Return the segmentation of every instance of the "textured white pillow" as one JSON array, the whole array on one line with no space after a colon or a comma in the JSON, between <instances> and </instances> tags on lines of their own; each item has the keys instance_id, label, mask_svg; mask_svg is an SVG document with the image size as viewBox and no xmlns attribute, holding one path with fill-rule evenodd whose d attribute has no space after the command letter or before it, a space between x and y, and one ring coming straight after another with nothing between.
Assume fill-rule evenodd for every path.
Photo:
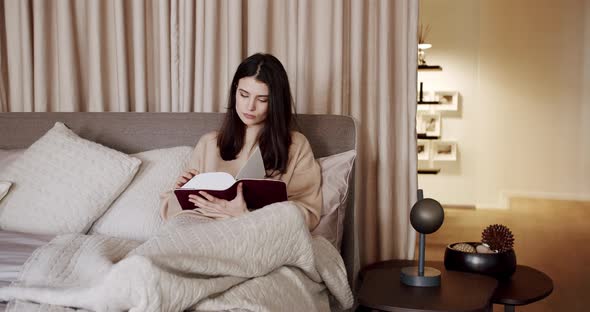
<instances>
[{"instance_id":1,"label":"textured white pillow","mask_svg":"<svg viewBox=\"0 0 590 312\"><path fill-rule=\"evenodd\" d=\"M9 150L0 149L0 170L7 166L19 157L24 153L25 149L7 149Z\"/></svg>"},{"instance_id":2,"label":"textured white pillow","mask_svg":"<svg viewBox=\"0 0 590 312\"><path fill-rule=\"evenodd\" d=\"M343 153L336 154L318 159L321 169L322 184L321 188L323 200L320 221L317 227L312 231L312 235L319 235L324 237L334 245L338 249L340 249L344 226L344 219L346 207L345 203L347 198L348 185L349 177L352 172L356 151L351 150Z\"/></svg>"},{"instance_id":3,"label":"textured white pillow","mask_svg":"<svg viewBox=\"0 0 590 312\"><path fill-rule=\"evenodd\" d=\"M5 181L0 181L0 201L5 197L9 190L12 184L11 182Z\"/></svg>"},{"instance_id":4,"label":"textured white pillow","mask_svg":"<svg viewBox=\"0 0 590 312\"><path fill-rule=\"evenodd\" d=\"M0 171L19 157L24 153L25 149L12 149L8 150L0 149ZM5 197L11 187L12 183L8 181L0 181L0 201Z\"/></svg>"},{"instance_id":5,"label":"textured white pillow","mask_svg":"<svg viewBox=\"0 0 590 312\"><path fill-rule=\"evenodd\" d=\"M81 138L59 121L44 135L29 147L23 154L5 168L0 170L0 180L13 182L12 189L0 203L0 229L42 234L85 233L91 225L108 207L112 202L130 183L140 164L140 160L99 144Z\"/></svg>"},{"instance_id":6,"label":"textured white pillow","mask_svg":"<svg viewBox=\"0 0 590 312\"><path fill-rule=\"evenodd\" d=\"M105 213L92 227L90 232L124 238L140 240L146 240L157 232L163 222L160 216L160 194L173 188L177 178L187 167L193 147L181 146L172 148L153 150L131 155L140 159L142 164L134 180Z\"/></svg>"}]
</instances>

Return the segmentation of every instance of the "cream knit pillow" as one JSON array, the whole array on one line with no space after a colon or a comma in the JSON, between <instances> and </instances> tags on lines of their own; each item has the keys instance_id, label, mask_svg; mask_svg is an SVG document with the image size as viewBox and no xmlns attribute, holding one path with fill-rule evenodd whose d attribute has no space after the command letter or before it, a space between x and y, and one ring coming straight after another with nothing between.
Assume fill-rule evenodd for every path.
<instances>
[{"instance_id":1,"label":"cream knit pillow","mask_svg":"<svg viewBox=\"0 0 590 312\"><path fill-rule=\"evenodd\" d=\"M81 138L58 121L49 131L34 143L18 158L0 171L0 181L12 181L12 188L0 203L0 229L42 234L85 233L96 219L103 214L110 204L128 185L137 171L141 161L115 150Z\"/></svg>"},{"instance_id":2,"label":"cream knit pillow","mask_svg":"<svg viewBox=\"0 0 590 312\"><path fill-rule=\"evenodd\" d=\"M137 174L131 183L109 208L102 217L97 220L90 230L90 234L103 234L118 237L145 241L157 232L163 222L160 216L160 194L173 188L176 180L187 167L193 148L188 146L181 146L177 147L152 150L130 155L141 160L142 164Z\"/></svg>"}]
</instances>

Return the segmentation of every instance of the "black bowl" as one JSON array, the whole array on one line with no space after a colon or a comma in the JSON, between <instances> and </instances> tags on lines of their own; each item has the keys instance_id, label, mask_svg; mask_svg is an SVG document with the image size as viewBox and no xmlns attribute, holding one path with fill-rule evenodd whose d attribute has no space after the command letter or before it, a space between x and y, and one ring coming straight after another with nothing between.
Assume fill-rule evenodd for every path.
<instances>
[{"instance_id":1,"label":"black bowl","mask_svg":"<svg viewBox=\"0 0 590 312\"><path fill-rule=\"evenodd\" d=\"M513 249L504 252L492 253L472 253L460 251L452 248L455 245L461 243L454 243L447 246L445 251L444 260L445 268L448 270L453 270L483 274L495 277L499 279L507 279L515 272L516 266L516 256ZM462 242L471 245L474 247L482 243L472 242Z\"/></svg>"}]
</instances>

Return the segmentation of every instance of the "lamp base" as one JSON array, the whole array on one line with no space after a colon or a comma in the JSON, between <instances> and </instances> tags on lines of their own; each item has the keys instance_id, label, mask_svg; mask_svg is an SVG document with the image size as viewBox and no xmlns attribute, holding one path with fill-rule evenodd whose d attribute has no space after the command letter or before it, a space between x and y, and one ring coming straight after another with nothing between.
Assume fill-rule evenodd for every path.
<instances>
[{"instance_id":1,"label":"lamp base","mask_svg":"<svg viewBox=\"0 0 590 312\"><path fill-rule=\"evenodd\" d=\"M418 266L413 266L411 267L406 267L402 268L400 274L400 278L401 282L408 286L425 287L435 287L440 286L441 282L441 272L434 268L428 267L424 267L424 275L420 276L418 273Z\"/></svg>"}]
</instances>

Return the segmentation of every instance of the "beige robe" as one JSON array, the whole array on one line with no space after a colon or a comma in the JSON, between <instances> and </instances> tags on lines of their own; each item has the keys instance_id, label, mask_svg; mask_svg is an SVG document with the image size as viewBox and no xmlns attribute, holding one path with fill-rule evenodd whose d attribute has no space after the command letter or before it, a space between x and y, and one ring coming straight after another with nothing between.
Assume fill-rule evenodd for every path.
<instances>
[{"instance_id":1,"label":"beige robe","mask_svg":"<svg viewBox=\"0 0 590 312\"><path fill-rule=\"evenodd\" d=\"M298 132L292 132L292 143L289 149L289 156L286 173L271 178L286 182L287 188L288 200L294 202L301 210L310 230L314 229L319 222L322 204L321 183L321 171L318 163L315 159L310 145L305 136ZM229 161L224 161L220 156L217 144L217 132L211 132L201 137L194 150L187 170L196 169L199 173L222 171L236 176L240 169L245 164L256 143L247 138L244 147L236 159ZM197 211L189 210L182 210L175 196L169 191L161 195L162 202L161 207L161 213L164 220L180 213L189 213L200 215Z\"/></svg>"}]
</instances>

